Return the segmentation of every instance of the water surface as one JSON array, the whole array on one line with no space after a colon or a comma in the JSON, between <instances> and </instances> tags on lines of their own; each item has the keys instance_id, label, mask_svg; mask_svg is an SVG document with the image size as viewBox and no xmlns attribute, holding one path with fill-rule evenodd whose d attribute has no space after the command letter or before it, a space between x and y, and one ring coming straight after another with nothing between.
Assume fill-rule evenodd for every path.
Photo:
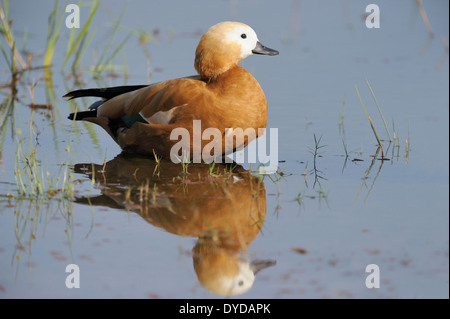
<instances>
[{"instance_id":1,"label":"water surface","mask_svg":"<svg viewBox=\"0 0 450 319\"><path fill-rule=\"evenodd\" d=\"M71 30L61 27L53 61L52 88L57 99L50 99L43 70L28 71L21 79L13 111L0 117L6 123L0 151L0 298L222 298L214 281L225 273L262 261L268 266L249 279L249 289L235 297L246 298L448 298L449 197L448 46L448 1L430 1L423 3L435 36L431 38L421 17L416 1L379 1L380 29L367 29L365 23L365 5L359 1L299 1L283 2L255 1L183 2L102 1L90 31L95 33L78 69L82 84L77 86L68 66L60 75ZM73 88L107 86L155 82L194 74L193 61L195 48L202 33L216 22L234 19L252 25L262 43L281 52L278 57L252 56L241 63L260 82L269 103L268 128L278 128L279 172L260 179L245 162L234 174L219 166L211 173L209 166L190 166L186 177L181 166L163 162L158 175L153 159L125 157L108 135L99 128L67 121L71 105L60 97ZM41 165L54 177L69 163L74 181L75 199L19 199L14 172L17 144L23 136L28 148L31 115L34 122L32 142ZM10 12L15 35L20 46L26 29L26 49L34 54L33 66L42 65L47 31L47 19L55 3L43 0L38 8L31 8L28 1L10 1ZM147 31L154 39L143 46L139 44L139 34L134 32L111 63L118 67L95 81L88 69L94 65L111 38L114 21L124 12L111 51L133 30ZM80 267L80 289L67 289L65 266L74 263ZM366 286L368 264L379 265L381 287L369 290ZM356 86L383 142L384 161L356 91ZM34 102L52 104L52 111L31 110L29 88L35 81ZM366 80L373 89L393 139L391 145ZM1 60L0 84L11 80L5 63ZM81 6L81 24L85 23L91 7ZM2 87L2 100L9 96L9 88ZM90 100L76 102L80 108L88 107ZM58 10L63 14L64 4Z\"/></svg>"}]
</instances>

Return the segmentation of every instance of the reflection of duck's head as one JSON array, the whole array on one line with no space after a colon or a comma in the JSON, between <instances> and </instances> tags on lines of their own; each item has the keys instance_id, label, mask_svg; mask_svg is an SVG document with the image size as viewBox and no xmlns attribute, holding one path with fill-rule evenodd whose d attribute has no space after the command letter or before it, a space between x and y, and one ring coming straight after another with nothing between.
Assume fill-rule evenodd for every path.
<instances>
[{"instance_id":1,"label":"reflection of duck's head","mask_svg":"<svg viewBox=\"0 0 450 319\"><path fill-rule=\"evenodd\" d=\"M94 175L96 179L102 186L102 195L97 198L82 199L78 197L77 202L84 202L94 205L104 205L116 208L122 207L135 212L148 222L171 233L181 236L198 237L199 239L193 250L194 267L200 282L211 292L225 296L231 296L245 292L252 286L256 273L261 265L266 266L274 264L274 262L259 263L249 262L242 258L242 253L258 235L265 221L266 207L266 195L263 181L252 175L241 167L235 167L231 172L228 166L217 164L212 172L211 166L201 164L189 165L189 175L180 177L181 166L165 161L158 164L151 160L145 158L120 155L105 165L79 164L75 165L75 172L85 174L90 177Z\"/></svg>"},{"instance_id":2,"label":"reflection of duck's head","mask_svg":"<svg viewBox=\"0 0 450 319\"><path fill-rule=\"evenodd\" d=\"M250 261L238 253L231 253L225 248L218 245L216 241L209 239L199 239L193 250L194 254L193 262L195 270L199 280L206 289L218 295L229 297L245 293L251 288L254 282L256 274L261 270L267 267L274 265L276 261L268 260L258 260Z\"/></svg>"}]
</instances>

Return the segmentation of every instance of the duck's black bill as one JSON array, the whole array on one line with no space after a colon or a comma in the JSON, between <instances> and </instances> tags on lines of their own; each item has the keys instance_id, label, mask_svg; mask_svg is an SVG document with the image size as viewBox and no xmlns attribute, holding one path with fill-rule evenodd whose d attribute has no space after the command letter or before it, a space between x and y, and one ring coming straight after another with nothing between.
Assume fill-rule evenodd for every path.
<instances>
[{"instance_id":1,"label":"duck's black bill","mask_svg":"<svg viewBox=\"0 0 450 319\"><path fill-rule=\"evenodd\" d=\"M251 51L255 54L269 55L271 56L280 54L279 53L279 51L266 47L263 45L258 41L255 48Z\"/></svg>"},{"instance_id":2,"label":"duck's black bill","mask_svg":"<svg viewBox=\"0 0 450 319\"><path fill-rule=\"evenodd\" d=\"M255 260L250 263L250 267L253 271L255 275L261 270L275 265L277 261L273 260Z\"/></svg>"}]
</instances>

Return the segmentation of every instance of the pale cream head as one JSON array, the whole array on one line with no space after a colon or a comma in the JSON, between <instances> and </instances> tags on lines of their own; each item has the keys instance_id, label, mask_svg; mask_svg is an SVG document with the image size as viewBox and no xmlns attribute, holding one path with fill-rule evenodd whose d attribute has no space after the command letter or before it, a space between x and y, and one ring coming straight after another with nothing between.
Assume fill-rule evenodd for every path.
<instances>
[{"instance_id":1,"label":"pale cream head","mask_svg":"<svg viewBox=\"0 0 450 319\"><path fill-rule=\"evenodd\" d=\"M225 21L212 26L202 37L197 47L195 61L195 68L203 78L213 78L226 71L243 59L254 53L259 54L274 55L278 54L278 51L267 48L261 45L255 32L252 28L245 24L238 22Z\"/></svg>"}]
</instances>

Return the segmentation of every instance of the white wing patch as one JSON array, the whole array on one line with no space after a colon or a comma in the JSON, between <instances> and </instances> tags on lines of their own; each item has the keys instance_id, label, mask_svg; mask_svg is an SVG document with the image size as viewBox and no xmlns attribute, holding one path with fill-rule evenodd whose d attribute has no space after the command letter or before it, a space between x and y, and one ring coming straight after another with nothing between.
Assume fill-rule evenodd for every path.
<instances>
[{"instance_id":1,"label":"white wing patch","mask_svg":"<svg viewBox=\"0 0 450 319\"><path fill-rule=\"evenodd\" d=\"M154 114L149 118L145 118L151 124L167 124L171 121L173 113L175 110L182 106L186 106L188 104L184 104L179 106L174 107L167 111L160 111Z\"/></svg>"}]
</instances>

